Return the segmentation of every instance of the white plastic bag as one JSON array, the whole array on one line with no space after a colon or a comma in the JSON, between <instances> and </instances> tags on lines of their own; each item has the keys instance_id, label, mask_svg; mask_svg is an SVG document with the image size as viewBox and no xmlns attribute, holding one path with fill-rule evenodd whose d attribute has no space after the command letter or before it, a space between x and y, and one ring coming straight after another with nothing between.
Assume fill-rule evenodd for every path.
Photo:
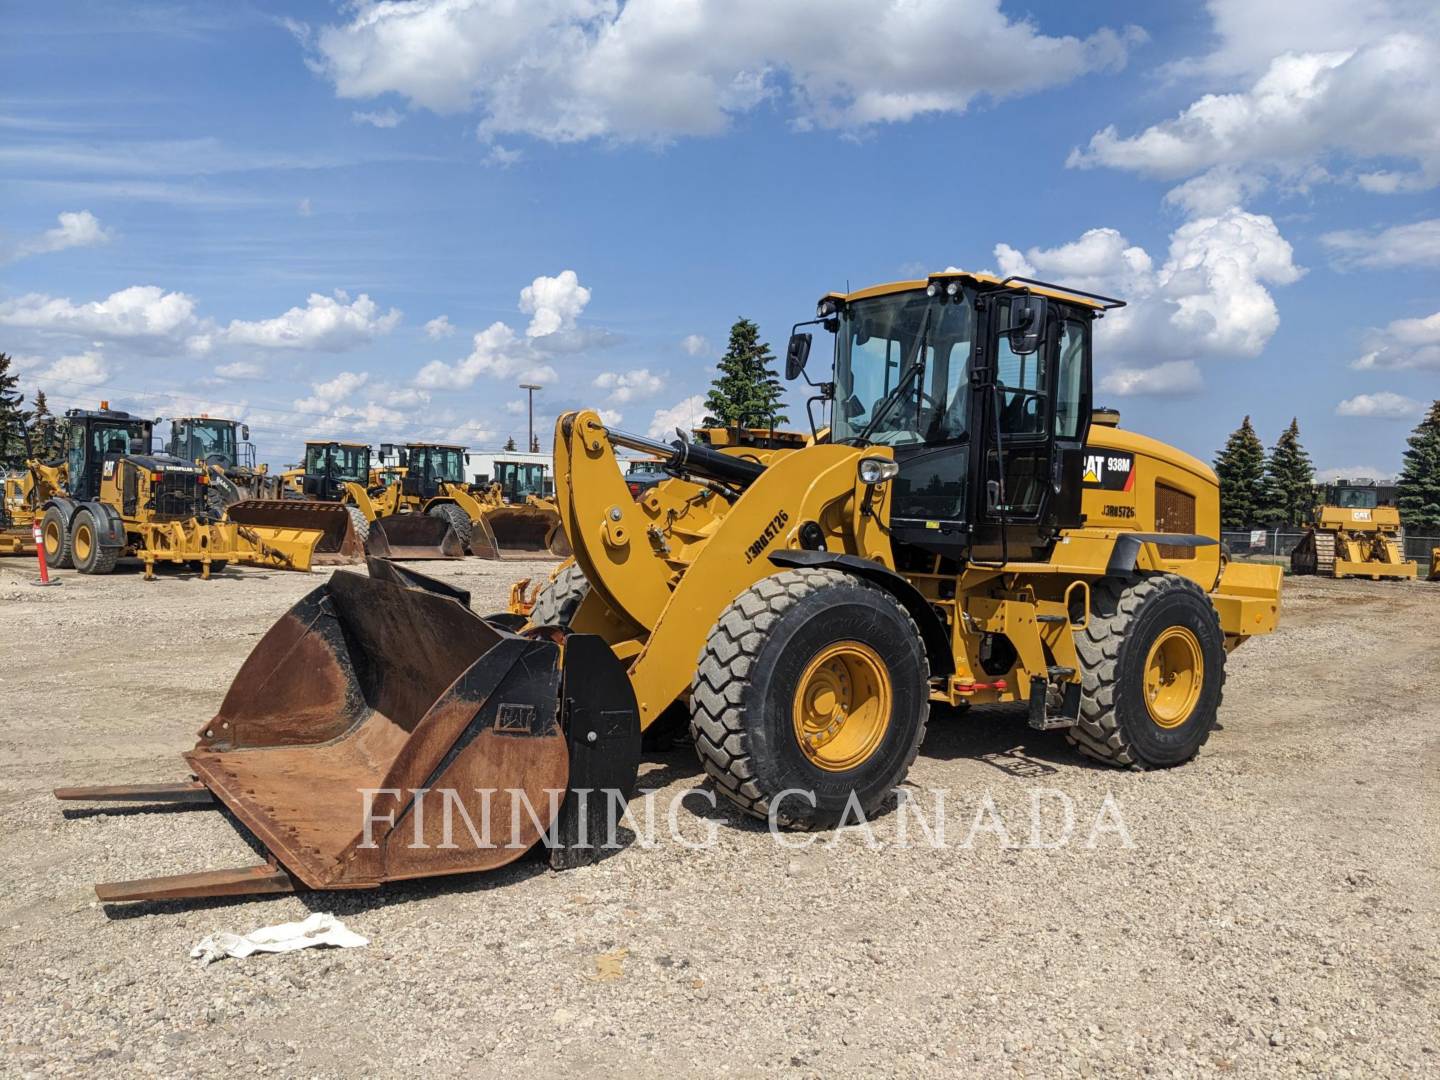
<instances>
[{"instance_id":1,"label":"white plastic bag","mask_svg":"<svg viewBox=\"0 0 1440 1080\"><path fill-rule=\"evenodd\" d=\"M203 966L228 956L242 958L257 952L277 953L324 945L346 948L360 947L369 944L367 939L347 929L342 922L329 913L313 913L306 920L261 928L243 936L225 932L210 934L190 951L191 958L200 960Z\"/></svg>"}]
</instances>

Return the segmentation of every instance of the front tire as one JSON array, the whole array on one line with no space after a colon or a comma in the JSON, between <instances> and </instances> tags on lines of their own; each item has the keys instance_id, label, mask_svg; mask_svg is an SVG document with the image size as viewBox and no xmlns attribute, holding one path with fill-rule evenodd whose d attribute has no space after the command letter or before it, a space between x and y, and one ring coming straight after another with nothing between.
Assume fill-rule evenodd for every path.
<instances>
[{"instance_id":1,"label":"front tire","mask_svg":"<svg viewBox=\"0 0 1440 1080\"><path fill-rule=\"evenodd\" d=\"M101 547L98 541L98 526L92 511L83 508L76 515L71 528L70 543L74 568L82 574L100 575L111 573L117 564L121 549Z\"/></svg>"},{"instance_id":2,"label":"front tire","mask_svg":"<svg viewBox=\"0 0 1440 1080\"><path fill-rule=\"evenodd\" d=\"M362 548L368 540L371 524L361 509L351 504L346 504L345 509L350 517L353 530Z\"/></svg>"},{"instance_id":3,"label":"front tire","mask_svg":"<svg viewBox=\"0 0 1440 1080\"><path fill-rule=\"evenodd\" d=\"M793 569L764 578L729 604L711 631L691 687L691 733L702 764L720 792L751 816L769 818L773 799L790 792L776 808L777 821L791 828L825 828L837 825L854 799L867 818L875 813L904 778L917 753L929 713L929 665L917 626L889 593L842 572L824 569Z\"/></svg>"},{"instance_id":4,"label":"front tire","mask_svg":"<svg viewBox=\"0 0 1440 1080\"><path fill-rule=\"evenodd\" d=\"M42 542L48 566L59 569L74 569L70 530L64 516L57 507L46 508L42 517Z\"/></svg>"},{"instance_id":5,"label":"front tire","mask_svg":"<svg viewBox=\"0 0 1440 1080\"><path fill-rule=\"evenodd\" d=\"M445 503L430 508L428 512L429 516L444 519L448 522L459 540L462 551L469 555L471 541L473 537L473 526L470 518L458 505L451 503Z\"/></svg>"},{"instance_id":6,"label":"front tire","mask_svg":"<svg viewBox=\"0 0 1440 1080\"><path fill-rule=\"evenodd\" d=\"M531 626L568 626L581 603L590 591L590 585L578 563L572 560L540 588L536 595L530 618Z\"/></svg>"},{"instance_id":7,"label":"front tire","mask_svg":"<svg viewBox=\"0 0 1440 1080\"><path fill-rule=\"evenodd\" d=\"M1081 717L1066 736L1082 753L1107 763L1139 769L1170 767L1191 760L1207 740L1216 723L1225 679L1225 648L1218 615L1208 596L1190 579L1171 574L1151 574L1128 579L1099 581L1091 590L1092 608L1088 627L1076 635L1082 667Z\"/></svg>"}]
</instances>

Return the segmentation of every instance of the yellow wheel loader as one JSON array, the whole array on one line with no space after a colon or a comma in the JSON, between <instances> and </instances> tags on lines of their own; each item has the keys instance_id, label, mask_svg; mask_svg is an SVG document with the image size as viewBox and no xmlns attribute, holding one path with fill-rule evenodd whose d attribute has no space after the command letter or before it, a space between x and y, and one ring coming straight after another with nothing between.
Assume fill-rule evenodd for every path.
<instances>
[{"instance_id":1,"label":"yellow wheel loader","mask_svg":"<svg viewBox=\"0 0 1440 1080\"><path fill-rule=\"evenodd\" d=\"M1405 557L1400 515L1396 506L1378 506L1378 491L1374 485L1342 483L1326 485L1323 504L1315 509L1313 522L1291 553L1291 568L1295 574L1340 578L1353 577L1401 579L1415 579L1418 565Z\"/></svg>"},{"instance_id":2,"label":"yellow wheel loader","mask_svg":"<svg viewBox=\"0 0 1440 1080\"><path fill-rule=\"evenodd\" d=\"M307 572L319 534L309 529L246 527L218 519L207 507L208 470L187 461L152 451L152 421L110 408L103 401L98 411L68 409L63 466L35 464L29 489L33 510L39 516L46 559L51 566L92 574L111 573L120 557L136 557L144 562L146 580L153 580L155 563L187 564L199 568L205 578L231 562Z\"/></svg>"},{"instance_id":3,"label":"yellow wheel loader","mask_svg":"<svg viewBox=\"0 0 1440 1080\"><path fill-rule=\"evenodd\" d=\"M201 415L172 418L170 432L165 449L170 456L191 461L210 472L207 501L215 516L222 516L226 507L243 500L279 498L281 491L280 478L269 474L268 466L257 464L256 448L250 440L249 426L238 421Z\"/></svg>"},{"instance_id":4,"label":"yellow wheel loader","mask_svg":"<svg viewBox=\"0 0 1440 1080\"><path fill-rule=\"evenodd\" d=\"M488 508L487 517L503 553L513 552L528 558L543 552L562 558L571 555L545 463L499 457L493 461L491 483L478 489Z\"/></svg>"},{"instance_id":5,"label":"yellow wheel loader","mask_svg":"<svg viewBox=\"0 0 1440 1080\"><path fill-rule=\"evenodd\" d=\"M1085 755L1134 769L1174 766L1193 758L1216 724L1228 652L1278 624L1280 568L1220 562L1218 481L1208 465L1164 443L1091 419L1091 325L1121 302L1028 280L948 271L928 278L822 297L816 323L833 336L833 362L811 399L832 414L812 446L773 448L660 442L611 429L594 410L563 414L555 429L556 501L575 556L542 589L529 615L475 616L463 592L376 559L369 578L341 572L291 610L257 646L187 760L194 779L174 786L60 790L61 799L221 802L270 852L264 865L100 886L103 900L355 887L494 866L539 839L558 867L594 859L605 849L604 809L622 802L637 772L640 733L673 706L685 709L704 770L733 804L780 827L821 828L883 808L919 751L932 704L1017 703L1033 729L1062 731ZM633 499L615 456L620 447L659 456L671 478ZM813 336L796 328L787 353L787 376L804 374Z\"/></svg>"}]
</instances>

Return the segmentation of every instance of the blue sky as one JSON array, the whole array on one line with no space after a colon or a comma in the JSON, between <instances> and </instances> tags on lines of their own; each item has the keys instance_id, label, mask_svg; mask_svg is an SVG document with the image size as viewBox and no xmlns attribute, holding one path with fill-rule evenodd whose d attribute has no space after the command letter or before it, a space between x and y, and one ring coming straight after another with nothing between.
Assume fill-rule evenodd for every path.
<instances>
[{"instance_id":1,"label":"blue sky","mask_svg":"<svg viewBox=\"0 0 1440 1080\"><path fill-rule=\"evenodd\" d=\"M555 411L587 404L641 433L690 421L734 317L753 317L776 349L821 293L955 266L1029 273L1132 300L1097 340L1097 399L1120 406L1126 423L1208 458L1247 412L1268 444L1293 414L1319 468L1373 474L1397 471L1405 437L1440 385L1440 13L1413 0L1319 0L1297 21L1292 4L1257 0L1178 5L1002 3L991 0L688 0L576 0L132 5L112 2L0 3L0 346L57 405L111 403L158 415L197 410L248 418L263 460L292 461L305 434L449 438L484 448L524 434L522 382L534 378L543 440Z\"/></svg>"}]
</instances>

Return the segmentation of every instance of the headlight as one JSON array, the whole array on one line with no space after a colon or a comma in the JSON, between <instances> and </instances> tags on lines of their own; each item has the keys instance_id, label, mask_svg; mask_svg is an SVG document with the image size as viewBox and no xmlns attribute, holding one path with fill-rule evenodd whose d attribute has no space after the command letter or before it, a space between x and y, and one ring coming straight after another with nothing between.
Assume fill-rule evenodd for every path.
<instances>
[{"instance_id":1,"label":"headlight","mask_svg":"<svg viewBox=\"0 0 1440 1080\"><path fill-rule=\"evenodd\" d=\"M832 299L826 299L821 301L817 306L817 318L826 318L834 314L838 309L836 302Z\"/></svg>"},{"instance_id":2,"label":"headlight","mask_svg":"<svg viewBox=\"0 0 1440 1080\"><path fill-rule=\"evenodd\" d=\"M926 295L932 298L938 296L940 292L940 286L936 282L932 282L927 286Z\"/></svg>"},{"instance_id":3,"label":"headlight","mask_svg":"<svg viewBox=\"0 0 1440 1080\"><path fill-rule=\"evenodd\" d=\"M862 458L858 465L858 474L861 482L868 485L883 483L896 477L900 469L896 462L882 458Z\"/></svg>"},{"instance_id":4,"label":"headlight","mask_svg":"<svg viewBox=\"0 0 1440 1080\"><path fill-rule=\"evenodd\" d=\"M960 294L961 288L960 283L956 281L950 281L946 287L946 293L948 297L955 298Z\"/></svg>"}]
</instances>

